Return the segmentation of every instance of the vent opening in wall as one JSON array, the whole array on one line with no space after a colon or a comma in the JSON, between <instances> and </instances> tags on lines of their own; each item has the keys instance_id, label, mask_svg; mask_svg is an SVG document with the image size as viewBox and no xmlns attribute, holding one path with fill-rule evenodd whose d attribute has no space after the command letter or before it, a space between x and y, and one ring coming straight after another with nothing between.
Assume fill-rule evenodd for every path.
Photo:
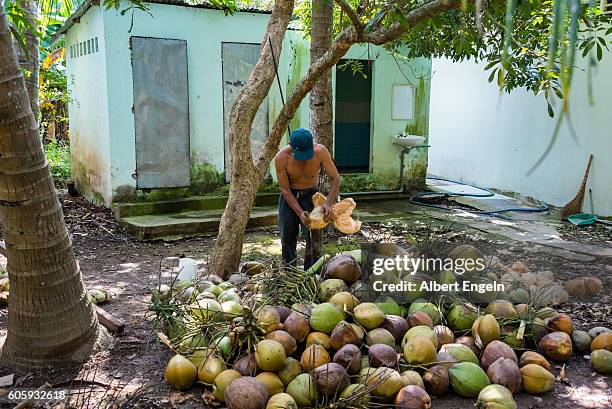
<instances>
[{"instance_id":1,"label":"vent opening in wall","mask_svg":"<svg viewBox=\"0 0 612 409\"><path fill-rule=\"evenodd\" d=\"M604 13L608 14L612 14L612 0L601 0L601 9Z\"/></svg>"},{"instance_id":2,"label":"vent opening in wall","mask_svg":"<svg viewBox=\"0 0 612 409\"><path fill-rule=\"evenodd\" d=\"M70 46L69 49L70 58L76 58L95 53L99 52L99 44L98 37L87 39L87 40L83 42L78 42Z\"/></svg>"}]
</instances>

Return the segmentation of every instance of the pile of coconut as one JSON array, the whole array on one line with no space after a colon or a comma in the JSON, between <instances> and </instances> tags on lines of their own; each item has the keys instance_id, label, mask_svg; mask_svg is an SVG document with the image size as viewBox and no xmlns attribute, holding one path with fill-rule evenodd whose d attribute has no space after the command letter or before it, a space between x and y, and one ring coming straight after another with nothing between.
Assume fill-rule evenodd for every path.
<instances>
[{"instance_id":1,"label":"pile of coconut","mask_svg":"<svg viewBox=\"0 0 612 409\"><path fill-rule=\"evenodd\" d=\"M353 290L360 285L360 252L340 253L326 261L317 280L317 299L285 305L269 304L275 298L257 292L262 288L247 281L238 285L221 281L211 276L197 282L177 283L154 291L152 307L165 333L159 336L176 354L167 365L165 379L175 388L186 391L197 382L211 387L214 397L231 409L260 409L309 407L366 408L376 403L416 409L431 407L433 398L452 393L464 398L475 399L479 408L516 409L513 395L522 390L532 394L542 394L552 389L557 379L551 362L565 362L574 354L590 354L590 364L595 371L608 375L612 374L612 331L601 326L587 332L576 329L570 317L553 309L528 302L514 304L507 300L497 300L478 306L463 302L441 304L418 298L406 306L387 298L380 302L361 302ZM266 269L259 263L248 263L242 270L248 276L256 276Z\"/></svg>"}]
</instances>

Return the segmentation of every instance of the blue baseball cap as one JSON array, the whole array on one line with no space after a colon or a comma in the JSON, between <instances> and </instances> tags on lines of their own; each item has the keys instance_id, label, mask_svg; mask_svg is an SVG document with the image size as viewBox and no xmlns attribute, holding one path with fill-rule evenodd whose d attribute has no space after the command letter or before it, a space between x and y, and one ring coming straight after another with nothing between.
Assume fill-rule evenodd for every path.
<instances>
[{"instance_id":1,"label":"blue baseball cap","mask_svg":"<svg viewBox=\"0 0 612 409\"><path fill-rule=\"evenodd\" d=\"M292 149L292 153L293 157L297 160L308 160L314 158L314 149L313 138L312 134L309 130L302 128L298 128L291 133L290 138L290 144Z\"/></svg>"}]
</instances>

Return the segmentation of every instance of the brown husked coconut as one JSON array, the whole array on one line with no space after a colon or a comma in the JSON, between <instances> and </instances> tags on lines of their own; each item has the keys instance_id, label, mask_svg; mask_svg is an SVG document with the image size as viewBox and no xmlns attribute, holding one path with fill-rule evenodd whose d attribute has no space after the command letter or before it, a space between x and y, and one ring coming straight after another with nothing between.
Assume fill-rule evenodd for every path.
<instances>
[{"instance_id":1,"label":"brown husked coconut","mask_svg":"<svg viewBox=\"0 0 612 409\"><path fill-rule=\"evenodd\" d=\"M301 357L300 363L304 372L309 372L315 368L330 362L330 357L327 351L320 345L314 344L304 350Z\"/></svg>"},{"instance_id":2,"label":"brown husked coconut","mask_svg":"<svg viewBox=\"0 0 612 409\"><path fill-rule=\"evenodd\" d=\"M411 328L418 326L427 326L433 329L434 325L432 320L428 314L423 311L416 311L408 315L407 320Z\"/></svg>"},{"instance_id":3,"label":"brown husked coconut","mask_svg":"<svg viewBox=\"0 0 612 409\"><path fill-rule=\"evenodd\" d=\"M334 328L331 334L329 343L332 349L337 350L341 348L345 345L350 344L359 345L359 338L353 327L348 322L344 321L340 321Z\"/></svg>"},{"instance_id":4,"label":"brown husked coconut","mask_svg":"<svg viewBox=\"0 0 612 409\"><path fill-rule=\"evenodd\" d=\"M243 376L250 376L252 377L256 375L258 369L254 352L238 359L234 364L233 369L239 372Z\"/></svg>"},{"instance_id":5,"label":"brown husked coconut","mask_svg":"<svg viewBox=\"0 0 612 409\"><path fill-rule=\"evenodd\" d=\"M228 408L229 409L265 409L269 396L266 386L252 377L243 377L233 380L225 389L224 394L225 402Z\"/></svg>"},{"instance_id":6,"label":"brown husked coconut","mask_svg":"<svg viewBox=\"0 0 612 409\"><path fill-rule=\"evenodd\" d=\"M528 273L529 269L526 264L522 261L519 260L519 261L514 262L511 267L511 270L520 274Z\"/></svg>"},{"instance_id":7,"label":"brown husked coconut","mask_svg":"<svg viewBox=\"0 0 612 409\"><path fill-rule=\"evenodd\" d=\"M557 331L548 334L543 337L538 344L539 350L543 352L544 355L555 361L567 361L571 356L573 351L572 342L570 336L564 332Z\"/></svg>"},{"instance_id":8,"label":"brown husked coconut","mask_svg":"<svg viewBox=\"0 0 612 409\"><path fill-rule=\"evenodd\" d=\"M410 385L402 388L398 393L395 399L395 407L398 409L427 409L431 408L431 398L424 389L414 385Z\"/></svg>"},{"instance_id":9,"label":"brown husked coconut","mask_svg":"<svg viewBox=\"0 0 612 409\"><path fill-rule=\"evenodd\" d=\"M431 395L436 396L443 396L447 393L449 388L450 382L448 371L443 365L434 365L426 371L423 375L423 382L425 386L425 390Z\"/></svg>"},{"instance_id":10,"label":"brown husked coconut","mask_svg":"<svg viewBox=\"0 0 612 409\"><path fill-rule=\"evenodd\" d=\"M396 366L399 358L397 353L394 348L386 344L376 344L369 347L368 354L370 361L371 367L377 368L383 366L392 368Z\"/></svg>"},{"instance_id":11,"label":"brown husked coconut","mask_svg":"<svg viewBox=\"0 0 612 409\"><path fill-rule=\"evenodd\" d=\"M359 264L350 254L342 253L329 259L325 265L322 273L323 277L335 278L343 280L347 285L351 285L360 279L361 275L361 269Z\"/></svg>"},{"instance_id":12,"label":"brown husked coconut","mask_svg":"<svg viewBox=\"0 0 612 409\"><path fill-rule=\"evenodd\" d=\"M456 343L465 345L466 346L472 350L476 356L480 355L481 349L476 346L474 338L471 336L463 336L456 339Z\"/></svg>"},{"instance_id":13,"label":"brown husked coconut","mask_svg":"<svg viewBox=\"0 0 612 409\"><path fill-rule=\"evenodd\" d=\"M291 313L292 312L291 309L285 306L277 306L275 307L278 313L280 318L280 321L282 324Z\"/></svg>"},{"instance_id":14,"label":"brown husked coconut","mask_svg":"<svg viewBox=\"0 0 612 409\"><path fill-rule=\"evenodd\" d=\"M446 326L440 325L436 325L433 329L438 339L438 347L441 347L443 345L453 343L455 342L454 334L452 330Z\"/></svg>"},{"instance_id":15,"label":"brown husked coconut","mask_svg":"<svg viewBox=\"0 0 612 409\"><path fill-rule=\"evenodd\" d=\"M348 373L352 375L359 373L362 365L361 358L361 352L359 348L355 345L351 344L347 344L341 348L334 354L333 358L333 362L341 365L346 368Z\"/></svg>"},{"instance_id":16,"label":"brown husked coconut","mask_svg":"<svg viewBox=\"0 0 612 409\"><path fill-rule=\"evenodd\" d=\"M589 296L595 295L601 291L602 289L602 283L600 279L595 277L589 276L585 277L584 276L584 281L586 289L586 295Z\"/></svg>"},{"instance_id":17,"label":"brown husked coconut","mask_svg":"<svg viewBox=\"0 0 612 409\"><path fill-rule=\"evenodd\" d=\"M487 374L492 384L497 384L505 386L508 389L514 394L518 393L521 389L522 383L520 369L516 362L511 359L501 357L491 364L487 370Z\"/></svg>"},{"instance_id":18,"label":"brown husked coconut","mask_svg":"<svg viewBox=\"0 0 612 409\"><path fill-rule=\"evenodd\" d=\"M322 346L326 349L330 349L331 347L330 342L330 338L327 334L320 332L311 332L306 339L306 347L311 346L309 345L317 344Z\"/></svg>"},{"instance_id":19,"label":"brown husked coconut","mask_svg":"<svg viewBox=\"0 0 612 409\"><path fill-rule=\"evenodd\" d=\"M335 363L328 363L314 369L314 379L318 392L319 392L327 396L332 396L344 390L349 384L349 378L346 370L342 365Z\"/></svg>"},{"instance_id":20,"label":"brown husked coconut","mask_svg":"<svg viewBox=\"0 0 612 409\"><path fill-rule=\"evenodd\" d=\"M284 322L284 330L288 333L295 339L298 344L304 341L310 332L310 325L308 320L305 315L297 311L293 311L286 319Z\"/></svg>"},{"instance_id":21,"label":"brown husked coconut","mask_svg":"<svg viewBox=\"0 0 612 409\"><path fill-rule=\"evenodd\" d=\"M605 332L600 334L594 338L591 344L591 351L599 350L604 349L612 352L612 332Z\"/></svg>"},{"instance_id":22,"label":"brown husked coconut","mask_svg":"<svg viewBox=\"0 0 612 409\"><path fill-rule=\"evenodd\" d=\"M552 366L544 356L534 351L525 351L521 356L519 363L519 367L523 368L522 367L529 364L535 364L541 366L547 370L552 372Z\"/></svg>"},{"instance_id":23,"label":"brown husked coconut","mask_svg":"<svg viewBox=\"0 0 612 409\"><path fill-rule=\"evenodd\" d=\"M492 363L493 363L498 359L503 357L504 358L510 359L516 363L519 361L516 354L512 348L506 344L498 340L494 340L487 345L484 350L480 359L481 367L486 371Z\"/></svg>"},{"instance_id":24,"label":"brown husked coconut","mask_svg":"<svg viewBox=\"0 0 612 409\"><path fill-rule=\"evenodd\" d=\"M568 314L561 313L551 318L548 322L548 327L553 331L559 331L564 332L569 335L573 332L574 326L572 321Z\"/></svg>"},{"instance_id":25,"label":"brown husked coconut","mask_svg":"<svg viewBox=\"0 0 612 409\"><path fill-rule=\"evenodd\" d=\"M408 330L409 329L409 325L406 319L400 316L394 315L386 315L380 328L386 329L388 331L392 334L394 338L396 343L400 343L403 337Z\"/></svg>"},{"instance_id":26,"label":"brown husked coconut","mask_svg":"<svg viewBox=\"0 0 612 409\"><path fill-rule=\"evenodd\" d=\"M265 336L266 339L274 340L282 344L285 350L287 356L293 355L297 349L297 344L295 339L288 333L282 330L275 330Z\"/></svg>"}]
</instances>

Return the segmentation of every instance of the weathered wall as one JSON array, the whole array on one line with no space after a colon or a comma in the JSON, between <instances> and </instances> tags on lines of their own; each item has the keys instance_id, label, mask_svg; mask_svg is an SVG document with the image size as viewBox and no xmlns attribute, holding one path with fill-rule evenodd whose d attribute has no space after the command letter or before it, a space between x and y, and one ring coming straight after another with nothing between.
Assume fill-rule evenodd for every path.
<instances>
[{"instance_id":1,"label":"weathered wall","mask_svg":"<svg viewBox=\"0 0 612 409\"><path fill-rule=\"evenodd\" d=\"M419 59L408 61L401 58L395 58L382 47L357 45L352 47L344 58L348 59L373 60L371 122L370 137L371 141L370 160L370 175L353 175L345 177L346 187L375 190L374 186L383 189L394 189L399 187L399 156L401 148L391 143L391 137L405 131L427 137L429 125L429 102L431 71L431 60ZM304 39L301 32L289 31L286 38L283 54L283 68L289 67L289 71L281 71L281 75L285 73L289 91L296 84L300 77L306 73L310 61L308 40ZM414 120L392 120L392 90L394 85L411 85L415 88ZM413 151L406 159L405 174L407 187L415 187L423 184L427 166L427 154L425 150L419 149ZM309 126L309 106L306 98L302 103L298 112L290 124L292 129ZM333 93L336 93L335 66L332 72Z\"/></svg>"},{"instance_id":2,"label":"weathered wall","mask_svg":"<svg viewBox=\"0 0 612 409\"><path fill-rule=\"evenodd\" d=\"M135 10L133 25L131 19L112 10L102 13L100 7L92 7L81 21L95 15L104 22L103 40L105 60L99 61L93 72L108 84L108 90L103 93L94 93L97 98L103 96L110 102L103 109L107 119L105 127L98 127L96 131L105 132L106 142L110 144L106 154L106 186L101 192L106 202L130 200L137 196L152 198L167 195L193 194L194 189L163 189L147 192L137 191L135 175L136 164L134 127L131 52L129 47L130 37L137 36L187 40L192 185L223 183L217 172L224 171L223 100L221 42L257 43L261 41L269 15L253 13L239 13L228 17L221 11L156 4L149 4L152 15ZM354 46L345 58L374 60L371 120L371 174L347 178L347 185L359 188L363 185L370 185L383 189L398 188L400 148L391 143L391 136L404 131L426 135L428 131L428 114L429 84L431 64L430 60L397 61L381 47ZM309 44L300 31L288 30L282 54L279 58L279 74L285 96L306 72L309 64ZM415 120L393 120L391 116L392 88L394 84L412 84L416 89ZM406 167L407 184L414 185L424 182L427 157L425 150L412 152ZM275 80L269 95L269 122L271 126L282 106L278 85ZM291 128L308 127L309 117L308 102L306 98L291 123ZM75 135L81 135L85 121L70 123ZM69 37L84 29L77 24L69 30ZM92 112L78 112L85 118ZM335 70L333 80L335 89Z\"/></svg>"},{"instance_id":3,"label":"weathered wall","mask_svg":"<svg viewBox=\"0 0 612 409\"><path fill-rule=\"evenodd\" d=\"M70 92L69 115L73 178L79 190L92 202L110 204L112 195L111 178L108 101L105 51L106 47L103 22L103 8L94 7L80 19L80 23L73 26L66 36L68 88ZM89 45L90 49L85 48Z\"/></svg>"},{"instance_id":4,"label":"weathered wall","mask_svg":"<svg viewBox=\"0 0 612 409\"><path fill-rule=\"evenodd\" d=\"M189 81L190 136L192 164L192 181L199 167L211 164L219 171L223 171L224 163L221 42L258 42L263 36L268 15L249 13L238 13L233 16L227 16L221 11L191 8L157 4L149 4L151 15L136 11L133 26L130 33L131 19L112 11L105 13L106 42L113 45L107 49L107 63L109 67L109 99L113 102L108 112L112 118L110 132L111 136L112 182L114 194L120 199L137 186L133 176L135 167L134 118L132 111L133 98L131 56L129 42L130 36L139 36L187 40L188 77Z\"/></svg>"},{"instance_id":5,"label":"weathered wall","mask_svg":"<svg viewBox=\"0 0 612 409\"><path fill-rule=\"evenodd\" d=\"M430 173L448 178L519 193L543 200L554 205L562 206L573 198L582 180L589 154L595 154L583 209L590 212L588 189L592 189L594 212L602 216L612 216L612 160L612 135L610 129L610 117L612 110L612 54L607 54L593 75L595 105L589 105L587 89L587 74L579 69L575 70L571 99L571 116L579 142L573 141L568 126L564 123L555 145L545 161L530 176L526 174L545 150L553 133L556 119L548 118L544 99L522 90L500 95L496 85L488 83L482 64L467 62L456 64L444 59L435 59L433 63L433 82L431 94L430 125Z\"/></svg>"}]
</instances>

